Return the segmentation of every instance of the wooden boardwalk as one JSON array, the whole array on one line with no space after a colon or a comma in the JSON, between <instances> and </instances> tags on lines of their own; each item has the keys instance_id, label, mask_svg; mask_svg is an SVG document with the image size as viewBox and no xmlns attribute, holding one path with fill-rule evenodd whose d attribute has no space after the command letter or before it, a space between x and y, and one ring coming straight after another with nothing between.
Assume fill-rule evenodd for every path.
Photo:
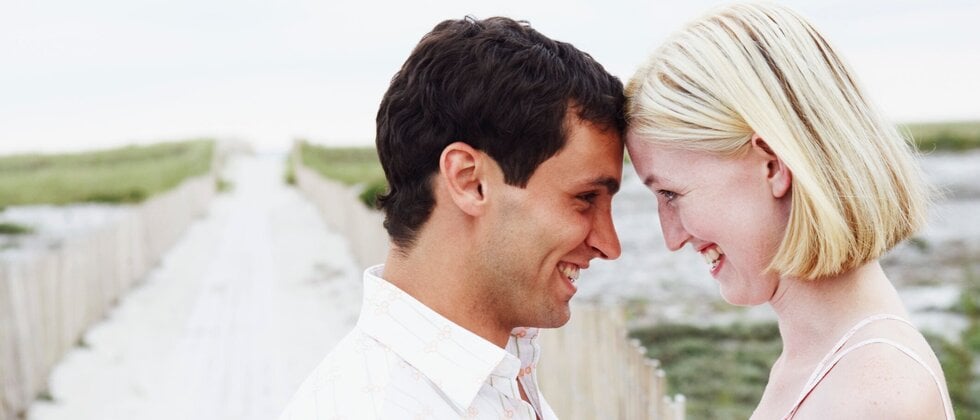
<instances>
[{"instance_id":1,"label":"wooden boardwalk","mask_svg":"<svg viewBox=\"0 0 980 420\"><path fill-rule=\"evenodd\" d=\"M37 420L78 419L274 419L299 384L324 355L353 325L360 303L360 274L342 238L330 232L313 206L282 182L282 162L279 156L241 157L229 164L225 177L233 184L232 192L217 197L206 216L195 223L149 276L122 299L105 320L88 329L81 346L67 354L51 376L51 400L39 399L32 405L27 418Z\"/></svg>"}]
</instances>

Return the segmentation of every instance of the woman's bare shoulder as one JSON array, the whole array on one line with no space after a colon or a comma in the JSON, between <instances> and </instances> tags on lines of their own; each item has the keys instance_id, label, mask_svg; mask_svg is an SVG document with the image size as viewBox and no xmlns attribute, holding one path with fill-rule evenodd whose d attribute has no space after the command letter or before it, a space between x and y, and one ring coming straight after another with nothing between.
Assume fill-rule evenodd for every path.
<instances>
[{"instance_id":1,"label":"woman's bare shoulder","mask_svg":"<svg viewBox=\"0 0 980 420\"><path fill-rule=\"evenodd\" d=\"M816 388L801 408L801 417L812 417L802 415L804 411L825 418L866 418L919 419L944 418L944 400L936 383L929 371L921 364L897 347L888 343L872 343L857 348L844 356ZM930 349L928 355L933 356Z\"/></svg>"}]
</instances>

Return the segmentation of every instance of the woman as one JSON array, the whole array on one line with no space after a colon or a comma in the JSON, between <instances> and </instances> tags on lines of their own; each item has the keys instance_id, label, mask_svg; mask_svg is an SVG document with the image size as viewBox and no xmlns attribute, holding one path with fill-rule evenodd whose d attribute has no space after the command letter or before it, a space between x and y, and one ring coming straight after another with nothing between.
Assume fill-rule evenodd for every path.
<instances>
[{"instance_id":1,"label":"woman","mask_svg":"<svg viewBox=\"0 0 980 420\"><path fill-rule=\"evenodd\" d=\"M637 174L657 196L661 225L667 246L676 252L686 245L703 255L726 300L734 305L770 304L776 312L784 350L773 366L765 392L752 418L857 418L920 419L953 417L942 370L930 346L908 320L907 312L877 260L923 224L928 195L911 148L892 125L881 118L830 45L808 22L790 9L774 4L735 4L719 10L685 27L658 49L627 85L629 129L627 146Z\"/></svg>"}]
</instances>

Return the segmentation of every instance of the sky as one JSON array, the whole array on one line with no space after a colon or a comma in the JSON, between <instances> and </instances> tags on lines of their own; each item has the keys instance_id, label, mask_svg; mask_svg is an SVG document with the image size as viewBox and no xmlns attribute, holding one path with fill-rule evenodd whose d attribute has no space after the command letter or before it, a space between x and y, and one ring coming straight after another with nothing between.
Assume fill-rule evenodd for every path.
<instances>
[{"instance_id":1,"label":"sky","mask_svg":"<svg viewBox=\"0 0 980 420\"><path fill-rule=\"evenodd\" d=\"M471 15L480 18L500 15L525 20L547 36L570 43L587 52L625 82L653 49L674 31L721 2L701 0L509 1L396 1L276 0L4 0L0 6L0 154L34 151L47 152L72 151L202 137L248 140L261 151L287 150L296 137L327 145L372 145L375 113L389 82L418 40L439 21ZM848 61L876 104L892 119L898 122L980 120L980 2L963 0L783 0L812 21Z\"/></svg>"}]
</instances>

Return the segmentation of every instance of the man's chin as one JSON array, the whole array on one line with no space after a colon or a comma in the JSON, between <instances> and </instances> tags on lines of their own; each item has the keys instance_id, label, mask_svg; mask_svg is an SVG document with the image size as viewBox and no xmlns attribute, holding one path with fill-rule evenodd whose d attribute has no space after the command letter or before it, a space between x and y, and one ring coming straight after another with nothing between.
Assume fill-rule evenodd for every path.
<instances>
[{"instance_id":1,"label":"man's chin","mask_svg":"<svg viewBox=\"0 0 980 420\"><path fill-rule=\"evenodd\" d=\"M535 325L527 325L528 327L545 328L558 328L567 324L571 317L569 305L566 304L561 306L561 307L549 312L546 316L539 317L539 319L534 322Z\"/></svg>"}]
</instances>

